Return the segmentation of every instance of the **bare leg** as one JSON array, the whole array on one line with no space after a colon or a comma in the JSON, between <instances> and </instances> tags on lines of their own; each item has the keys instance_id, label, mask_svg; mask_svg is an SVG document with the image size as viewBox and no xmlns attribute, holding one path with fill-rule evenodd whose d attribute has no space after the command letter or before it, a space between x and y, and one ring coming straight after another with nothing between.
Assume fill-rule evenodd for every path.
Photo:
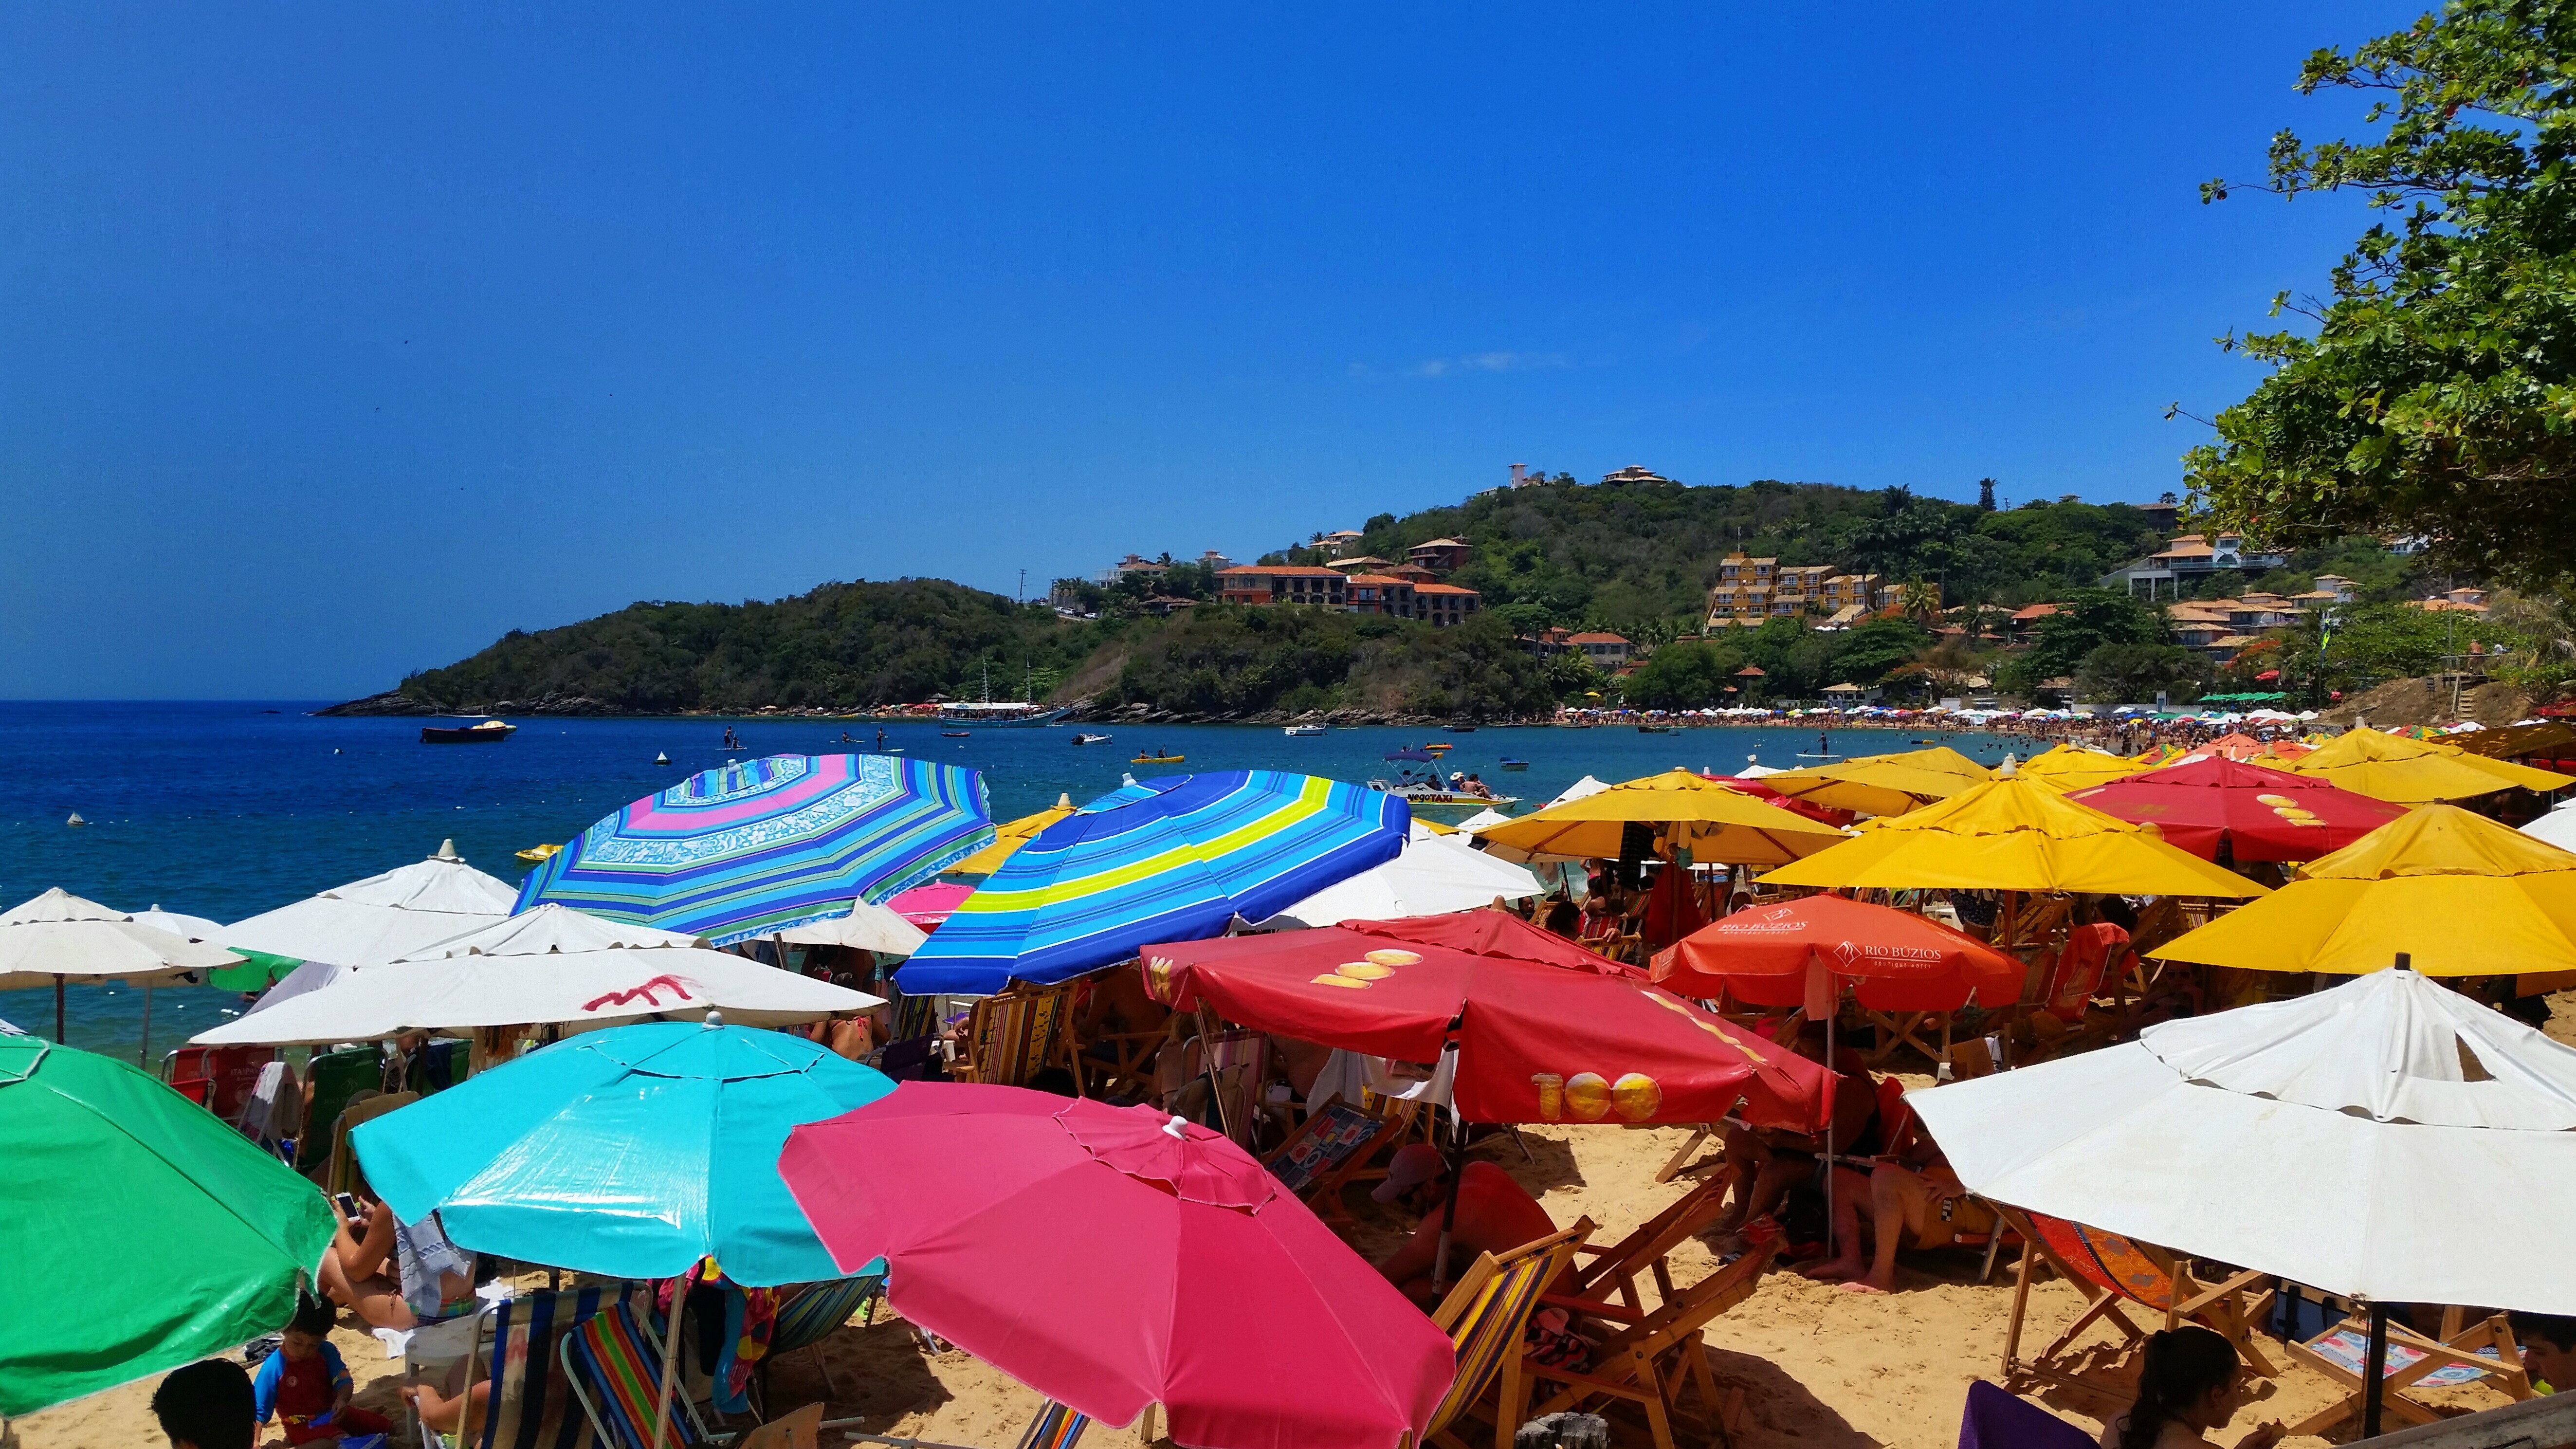
<instances>
[{"instance_id":1,"label":"bare leg","mask_svg":"<svg viewBox=\"0 0 2576 1449\"><path fill-rule=\"evenodd\" d=\"M1721 1234L1737 1230L1749 1219L1756 1179L1771 1160L1770 1150L1753 1131L1730 1124L1721 1124L1719 1128L1724 1168L1733 1183L1729 1205L1712 1226L1712 1230Z\"/></svg>"},{"instance_id":2,"label":"bare leg","mask_svg":"<svg viewBox=\"0 0 2576 1449\"><path fill-rule=\"evenodd\" d=\"M1852 1169L1836 1168L1834 1183L1834 1235L1842 1250L1832 1258L1819 1261L1799 1270L1805 1277L1824 1281L1839 1281L1861 1277L1866 1266L1860 1239L1861 1201L1870 1189L1870 1180Z\"/></svg>"},{"instance_id":3,"label":"bare leg","mask_svg":"<svg viewBox=\"0 0 2576 1449\"><path fill-rule=\"evenodd\" d=\"M351 1278L343 1266L338 1246L326 1250L317 1279L325 1296L339 1306L351 1310L372 1327L411 1329L418 1321L401 1294L399 1284L381 1276Z\"/></svg>"},{"instance_id":4,"label":"bare leg","mask_svg":"<svg viewBox=\"0 0 2576 1449\"><path fill-rule=\"evenodd\" d=\"M462 1394L452 1397L443 1396L429 1386L405 1386L399 1390L403 1398L414 1406L424 1427L436 1433L459 1435L461 1441L470 1442L479 1436L489 1396L489 1380L474 1383Z\"/></svg>"},{"instance_id":5,"label":"bare leg","mask_svg":"<svg viewBox=\"0 0 2576 1449\"><path fill-rule=\"evenodd\" d=\"M1891 1292L1895 1286L1896 1253L1906 1217L1906 1196L1909 1188L1920 1190L1919 1180L1901 1168L1882 1166L1873 1172L1868 1185L1876 1241L1874 1255L1868 1275L1847 1287L1863 1291Z\"/></svg>"}]
</instances>

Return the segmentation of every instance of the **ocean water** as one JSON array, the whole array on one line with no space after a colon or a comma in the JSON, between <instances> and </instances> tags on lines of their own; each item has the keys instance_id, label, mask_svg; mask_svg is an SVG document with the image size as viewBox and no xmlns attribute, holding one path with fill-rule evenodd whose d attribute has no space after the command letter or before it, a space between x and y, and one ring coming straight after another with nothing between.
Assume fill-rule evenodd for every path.
<instances>
[{"instance_id":1,"label":"ocean water","mask_svg":"<svg viewBox=\"0 0 2576 1449\"><path fill-rule=\"evenodd\" d=\"M21 762L18 785L0 803L0 908L57 886L121 909L161 908L230 922L427 856L449 838L475 866L515 883L527 870L514 851L563 840L623 804L731 759L783 753L828 753L876 740L875 723L771 719L515 719L521 729L504 745L423 746L417 719L311 718L312 702L0 703L0 749ZM1271 767L1358 781L1394 775L1382 755L1405 744L1437 740L1453 745L1446 768L1473 772L1529 810L1588 773L1612 782L1679 766L1733 771L1751 756L1776 769L1817 748L1814 732L1787 728L1710 728L1647 736L1629 728L1493 727L1458 735L1407 727L1340 729L1301 739L1261 726L1090 726L1115 736L1108 744L1073 746L1074 727L983 730L964 740L944 739L934 723L885 725L888 745L913 756L982 770L997 821L1028 813L1068 795L1078 803L1117 786L1125 775ZM67 1033L74 1044L133 1057L141 1046L141 992L114 984L76 984L67 990ZM238 998L202 987L155 991L151 1058L215 1023ZM52 992L0 992L0 1018L51 1035ZM1835 734L1835 753L1864 754L1910 748L1919 731ZM1925 734L1985 762L2013 747L1991 735ZM1131 766L1131 756L1160 750L1186 756L1181 766ZM1498 769L1505 756L1528 761L1526 772ZM728 722L745 748L722 749Z\"/></svg>"}]
</instances>

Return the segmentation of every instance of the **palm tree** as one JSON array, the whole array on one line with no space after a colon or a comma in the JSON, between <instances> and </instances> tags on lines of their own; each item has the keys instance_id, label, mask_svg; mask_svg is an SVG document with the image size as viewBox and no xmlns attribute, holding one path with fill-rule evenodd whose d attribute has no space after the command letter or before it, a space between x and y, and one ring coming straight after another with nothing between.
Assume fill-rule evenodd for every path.
<instances>
[{"instance_id":1,"label":"palm tree","mask_svg":"<svg viewBox=\"0 0 2576 1449\"><path fill-rule=\"evenodd\" d=\"M1898 609L1907 617L1928 625L1936 622L1942 613L1939 586L1918 577L1907 581L1900 586L1898 592Z\"/></svg>"}]
</instances>

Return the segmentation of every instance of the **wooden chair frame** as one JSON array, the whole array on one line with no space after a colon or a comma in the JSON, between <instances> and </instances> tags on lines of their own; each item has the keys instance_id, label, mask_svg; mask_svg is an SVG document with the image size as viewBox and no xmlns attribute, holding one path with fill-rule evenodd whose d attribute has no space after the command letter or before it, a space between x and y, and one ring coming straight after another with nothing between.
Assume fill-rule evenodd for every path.
<instances>
[{"instance_id":1,"label":"wooden chair frame","mask_svg":"<svg viewBox=\"0 0 2576 1449\"><path fill-rule=\"evenodd\" d=\"M1422 1118L1414 1102L1377 1096L1374 1113L1384 1124L1379 1131L1342 1161L1318 1176L1299 1196L1325 1224L1350 1223L1356 1220L1344 1202L1344 1189L1353 1183L1383 1180L1387 1170L1378 1162L1414 1135L1413 1129ZM1261 1155L1265 1168L1287 1156L1330 1119L1326 1111L1312 1111L1278 1146ZM1356 1110L1369 1111L1367 1107L1351 1104ZM1328 1105L1344 1101L1336 1096Z\"/></svg>"},{"instance_id":2,"label":"wooden chair frame","mask_svg":"<svg viewBox=\"0 0 2576 1449\"><path fill-rule=\"evenodd\" d=\"M1992 1202L2001 1223L1995 1239L2007 1228L2024 1242L2007 1331L2001 1378L2008 1389L2025 1382L2038 1382L2099 1396L2106 1390L2061 1367L2062 1358L2087 1329L2106 1319L2120 1330L2126 1343L2140 1342L2147 1333L2121 1311L2123 1303L2146 1309L2150 1306L2073 1267L2052 1248L2023 1210ZM2172 1328L2187 1319L2226 1335L2248 1367L2260 1377L2275 1378L2278 1372L2253 1341L2251 1330L2272 1298L2271 1276L2254 1270L2241 1271L2216 1284L2204 1284L2191 1275L2187 1261L2163 1249L2131 1239L2126 1240L2164 1273L2171 1285L2161 1327ZM2086 1296L2088 1308L2036 1358L2025 1360L2018 1355L2030 1288L2037 1266L2044 1261Z\"/></svg>"},{"instance_id":3,"label":"wooden chair frame","mask_svg":"<svg viewBox=\"0 0 2576 1449\"><path fill-rule=\"evenodd\" d=\"M2453 1366L2470 1367L2492 1378L2518 1403L2535 1396L2506 1317L2496 1314L2459 1328L2460 1309L2446 1309L2443 1337L2436 1339L2393 1321L2387 1325L2387 1342L2392 1350L2402 1346L2423 1354L2418 1361L2382 1377L2382 1410L2402 1426L2429 1424L2443 1416L2405 1392L2432 1374ZM2289 1354L2325 1374L2348 1392L2334 1404L2285 1429L2289 1435L2322 1434L2347 1418L2359 1419L2367 1379L2311 1348L2313 1341L2288 1343ZM2367 1318L2353 1313L2326 1330L2326 1334L2350 1328L2367 1333ZM2499 1357L2490 1360L2477 1353L2478 1347L2494 1347Z\"/></svg>"},{"instance_id":4,"label":"wooden chair frame","mask_svg":"<svg viewBox=\"0 0 2576 1449\"><path fill-rule=\"evenodd\" d=\"M1418 1442L1410 1433L1400 1438L1399 1449L1413 1449L1417 1443L1448 1449L1473 1449L1469 1442L1451 1431L1452 1424L1465 1417L1489 1418L1494 1426L1493 1449L1512 1449L1513 1434L1527 1418L1533 1373L1520 1349L1528 1316L1544 1299L1534 1294L1517 1322L1502 1326L1507 1336L1502 1356L1489 1381L1456 1407L1448 1418L1434 1420ZM1586 1217L1572 1226L1500 1254L1482 1253L1432 1312L1432 1322L1455 1340L1489 1283L1507 1269L1539 1256L1549 1260L1538 1272L1541 1289L1562 1272L1595 1225Z\"/></svg>"},{"instance_id":5,"label":"wooden chair frame","mask_svg":"<svg viewBox=\"0 0 2576 1449\"><path fill-rule=\"evenodd\" d=\"M1600 1346L1595 1370L1579 1374L1541 1366L1530 1371L1535 1378L1564 1387L1529 1413L1533 1418L1577 1408L1594 1398L1607 1397L1633 1402L1642 1410L1655 1449L1677 1449L1672 1428L1677 1421L1688 1423L1705 1439L1727 1439L1726 1414L1704 1347L1705 1324L1750 1297L1786 1242L1774 1228L1755 1233L1745 1253L1609 1335ZM1591 1300L1548 1296L1541 1302L1577 1312L1597 1312ZM1682 1397L1695 1387L1702 1407L1696 1416L1686 1415Z\"/></svg>"},{"instance_id":6,"label":"wooden chair frame","mask_svg":"<svg viewBox=\"0 0 2576 1449\"><path fill-rule=\"evenodd\" d=\"M1588 1244L1577 1247L1578 1259L1590 1254L1591 1262L1578 1262L1573 1272L1574 1293L1549 1300L1557 1306L1569 1306L1577 1300L1585 1305L1579 1311L1601 1319L1633 1325L1648 1316L1637 1285L1640 1276L1652 1276L1660 1303L1676 1297L1669 1261L1672 1252L1714 1222L1724 1210L1729 1184L1726 1178L1712 1178L1691 1188L1617 1244L1597 1247Z\"/></svg>"}]
</instances>

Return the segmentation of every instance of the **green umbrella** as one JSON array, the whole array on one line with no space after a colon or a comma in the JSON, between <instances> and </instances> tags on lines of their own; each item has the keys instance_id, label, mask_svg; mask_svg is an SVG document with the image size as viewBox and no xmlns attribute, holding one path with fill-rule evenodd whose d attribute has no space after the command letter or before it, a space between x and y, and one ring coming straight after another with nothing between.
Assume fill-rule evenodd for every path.
<instances>
[{"instance_id":1,"label":"green umbrella","mask_svg":"<svg viewBox=\"0 0 2576 1449\"><path fill-rule=\"evenodd\" d=\"M303 963L302 959L236 947L226 947L242 959L243 964L215 969L207 976L207 984L221 990L249 993L262 991L280 981Z\"/></svg>"},{"instance_id":2,"label":"green umbrella","mask_svg":"<svg viewBox=\"0 0 2576 1449\"><path fill-rule=\"evenodd\" d=\"M0 1229L0 1403L0 1416L24 1414L220 1352L284 1325L333 1236L333 1211L314 1187L212 1114L124 1062L28 1037L0 1037Z\"/></svg>"}]
</instances>

